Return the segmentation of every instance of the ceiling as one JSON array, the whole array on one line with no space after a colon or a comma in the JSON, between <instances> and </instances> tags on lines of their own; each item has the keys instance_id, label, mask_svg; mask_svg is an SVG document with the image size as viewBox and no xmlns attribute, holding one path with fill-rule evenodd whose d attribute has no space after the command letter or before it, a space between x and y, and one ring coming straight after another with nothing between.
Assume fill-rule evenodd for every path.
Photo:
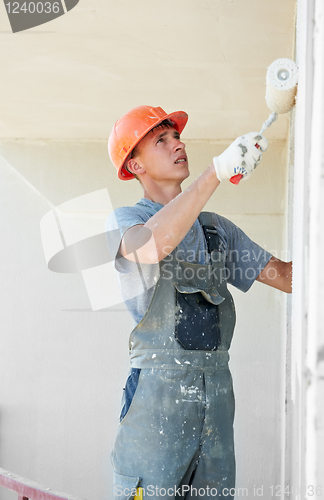
<instances>
[{"instance_id":1,"label":"ceiling","mask_svg":"<svg viewBox=\"0 0 324 500\"><path fill-rule=\"evenodd\" d=\"M265 71L274 59L294 56L295 0L80 0L76 6L64 15L45 24L17 33L12 33L4 5L0 3L0 138L79 138L96 139L107 138L113 124L123 113L140 104L146 104L163 107L166 111L185 110L189 115L189 121L182 137L190 139L224 139L235 137L251 130L259 130L270 112L265 103ZM270 138L283 139L288 129L288 115L282 115L266 134Z\"/></svg>"}]
</instances>

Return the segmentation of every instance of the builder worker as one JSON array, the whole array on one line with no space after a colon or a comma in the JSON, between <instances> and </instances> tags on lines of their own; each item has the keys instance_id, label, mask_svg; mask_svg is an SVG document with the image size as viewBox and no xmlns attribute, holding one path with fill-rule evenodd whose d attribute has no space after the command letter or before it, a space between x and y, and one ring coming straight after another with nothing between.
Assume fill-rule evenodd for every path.
<instances>
[{"instance_id":1,"label":"builder worker","mask_svg":"<svg viewBox=\"0 0 324 500\"><path fill-rule=\"evenodd\" d=\"M136 324L130 336L130 372L125 386L119 427L112 457L114 472L114 499L153 498L177 499L234 498L235 464L233 434L234 400L231 375L228 367L229 351L235 323L235 309L227 282L246 292L256 280L289 293L291 289L292 264L277 259L261 248L230 221L214 213L201 212L219 184L239 175L245 180L250 177L267 148L267 140L257 133L250 133L237 139L219 156L214 158L211 163L183 193L180 185L189 176L188 157L180 135L187 122L187 114L181 111L168 114L160 107L140 106L125 114L114 126L109 138L109 154L121 180L139 179L145 195L135 206L116 209L107 222L107 231L121 229L115 263L126 305ZM241 258L248 253L251 259ZM143 288L143 281L150 284Z\"/></svg>"}]
</instances>

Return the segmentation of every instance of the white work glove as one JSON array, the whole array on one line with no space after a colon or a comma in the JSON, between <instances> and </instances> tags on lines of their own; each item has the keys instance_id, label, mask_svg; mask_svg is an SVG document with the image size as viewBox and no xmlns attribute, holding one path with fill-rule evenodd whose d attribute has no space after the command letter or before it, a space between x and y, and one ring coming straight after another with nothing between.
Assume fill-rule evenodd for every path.
<instances>
[{"instance_id":1,"label":"white work glove","mask_svg":"<svg viewBox=\"0 0 324 500\"><path fill-rule=\"evenodd\" d=\"M260 162L262 157L262 152L266 151L268 147L268 140L257 132L252 132L236 139L221 155L213 158L213 163L215 167L217 177L221 183L222 182L229 179L238 174L243 174L243 180L247 180ZM257 144L260 148L256 147Z\"/></svg>"}]
</instances>

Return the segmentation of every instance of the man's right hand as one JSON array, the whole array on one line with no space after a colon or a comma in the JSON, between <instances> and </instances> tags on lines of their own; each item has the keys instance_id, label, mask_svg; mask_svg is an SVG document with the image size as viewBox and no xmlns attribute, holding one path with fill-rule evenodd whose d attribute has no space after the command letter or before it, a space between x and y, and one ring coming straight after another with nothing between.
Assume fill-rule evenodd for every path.
<instances>
[{"instance_id":1,"label":"man's right hand","mask_svg":"<svg viewBox=\"0 0 324 500\"><path fill-rule=\"evenodd\" d=\"M243 176L243 180L247 180L260 162L262 157L262 152L266 151L268 147L268 140L257 132L252 132L238 138L219 156L213 158L213 162L216 172L217 177L220 182L231 179L234 176L240 174Z\"/></svg>"}]
</instances>

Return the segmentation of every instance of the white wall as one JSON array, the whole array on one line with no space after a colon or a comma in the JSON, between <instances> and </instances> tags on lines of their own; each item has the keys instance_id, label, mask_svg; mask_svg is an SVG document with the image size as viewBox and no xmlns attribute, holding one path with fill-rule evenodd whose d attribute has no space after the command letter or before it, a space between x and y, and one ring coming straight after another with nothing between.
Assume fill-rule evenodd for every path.
<instances>
[{"instance_id":1,"label":"white wall","mask_svg":"<svg viewBox=\"0 0 324 500\"><path fill-rule=\"evenodd\" d=\"M109 161L105 141L25 141L2 142L0 169L2 247L1 274L2 280L0 392L0 463L2 467L54 488L90 499L110 498L111 484L110 452L118 421L121 392L128 368L127 351L131 319L122 304L97 312L91 310L81 275L51 273L46 267L40 239L39 221L50 208L46 198L53 206L107 186L114 207L135 203L141 195L140 185L135 181L124 183L119 181ZM254 485L269 493L269 485L279 485L281 480L284 402L285 330L285 295L257 282L247 294L232 290L236 301L238 321L231 351L231 361L237 405L235 424L237 459L237 487L248 488L251 498ZM222 185L207 205L207 209L214 210L236 222L255 241L285 259L287 168L286 142L271 142L263 161L251 179L239 186ZM212 157L226 148L229 142L191 141L187 144L193 179L208 165Z\"/></svg>"}]
</instances>

